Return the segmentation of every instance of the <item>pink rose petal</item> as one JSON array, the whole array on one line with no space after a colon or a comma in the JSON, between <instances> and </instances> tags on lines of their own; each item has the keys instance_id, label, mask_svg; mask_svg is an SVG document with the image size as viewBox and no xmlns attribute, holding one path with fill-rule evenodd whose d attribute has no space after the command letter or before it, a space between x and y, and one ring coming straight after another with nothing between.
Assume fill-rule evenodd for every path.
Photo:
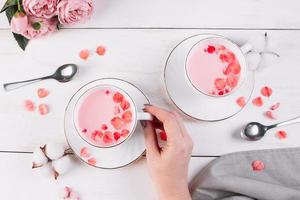
<instances>
[{"instance_id":1,"label":"pink rose petal","mask_svg":"<svg viewBox=\"0 0 300 200\"><path fill-rule=\"evenodd\" d=\"M24 102L24 106L26 110L30 112L34 111L36 107L35 106L34 102L30 100L25 100Z\"/></svg>"},{"instance_id":2,"label":"pink rose petal","mask_svg":"<svg viewBox=\"0 0 300 200\"><path fill-rule=\"evenodd\" d=\"M80 198L78 194L71 188L67 186L65 186L63 192L63 196L61 197L65 200L80 200Z\"/></svg>"},{"instance_id":3,"label":"pink rose petal","mask_svg":"<svg viewBox=\"0 0 300 200\"><path fill-rule=\"evenodd\" d=\"M92 131L91 138L94 142L95 141L100 141L100 140L103 136L103 132L99 131L100 130L95 130L93 133Z\"/></svg>"},{"instance_id":4,"label":"pink rose petal","mask_svg":"<svg viewBox=\"0 0 300 200\"><path fill-rule=\"evenodd\" d=\"M287 133L285 131L281 130L280 130L276 132L276 136L280 139L286 139L287 135Z\"/></svg>"},{"instance_id":5,"label":"pink rose petal","mask_svg":"<svg viewBox=\"0 0 300 200\"><path fill-rule=\"evenodd\" d=\"M160 139L163 141L167 141L167 133L164 131L162 131L158 134L160 135Z\"/></svg>"},{"instance_id":6,"label":"pink rose petal","mask_svg":"<svg viewBox=\"0 0 300 200\"><path fill-rule=\"evenodd\" d=\"M260 107L263 105L263 101L261 97L257 97L252 100L252 104L255 106Z\"/></svg>"},{"instance_id":7,"label":"pink rose petal","mask_svg":"<svg viewBox=\"0 0 300 200\"><path fill-rule=\"evenodd\" d=\"M273 113L272 111L267 111L264 113L267 118L275 120L273 119L277 119L276 118Z\"/></svg>"},{"instance_id":8,"label":"pink rose petal","mask_svg":"<svg viewBox=\"0 0 300 200\"><path fill-rule=\"evenodd\" d=\"M125 129L121 131L121 136L123 137L127 137L130 132L128 131L130 130Z\"/></svg>"},{"instance_id":9,"label":"pink rose petal","mask_svg":"<svg viewBox=\"0 0 300 200\"><path fill-rule=\"evenodd\" d=\"M264 170L265 166L263 162L260 160L254 160L252 163L252 167L253 171L260 171Z\"/></svg>"},{"instance_id":10,"label":"pink rose petal","mask_svg":"<svg viewBox=\"0 0 300 200\"><path fill-rule=\"evenodd\" d=\"M89 50L85 49L83 50L81 50L79 54L79 57L83 60L87 60L89 56L90 52L89 54Z\"/></svg>"},{"instance_id":11,"label":"pink rose petal","mask_svg":"<svg viewBox=\"0 0 300 200\"><path fill-rule=\"evenodd\" d=\"M208 45L207 52L211 54L215 52L216 48L214 46Z\"/></svg>"},{"instance_id":12,"label":"pink rose petal","mask_svg":"<svg viewBox=\"0 0 300 200\"><path fill-rule=\"evenodd\" d=\"M103 56L106 52L106 48L103 46L98 46L96 50L96 52L99 56Z\"/></svg>"},{"instance_id":13,"label":"pink rose petal","mask_svg":"<svg viewBox=\"0 0 300 200\"><path fill-rule=\"evenodd\" d=\"M49 92L47 89L43 88L39 88L37 92L39 98L43 98L48 96Z\"/></svg>"},{"instance_id":14,"label":"pink rose petal","mask_svg":"<svg viewBox=\"0 0 300 200\"><path fill-rule=\"evenodd\" d=\"M103 138L103 143L108 144L112 143L113 141L113 135L110 131L106 131L104 134L102 140Z\"/></svg>"},{"instance_id":15,"label":"pink rose petal","mask_svg":"<svg viewBox=\"0 0 300 200\"><path fill-rule=\"evenodd\" d=\"M87 160L88 164L95 166L97 162L96 159L97 158L91 158Z\"/></svg>"},{"instance_id":16,"label":"pink rose petal","mask_svg":"<svg viewBox=\"0 0 300 200\"><path fill-rule=\"evenodd\" d=\"M217 78L216 80L215 78L215 83L214 83L217 90L223 90L225 88L226 84L226 80L221 78Z\"/></svg>"},{"instance_id":17,"label":"pink rose petal","mask_svg":"<svg viewBox=\"0 0 300 200\"><path fill-rule=\"evenodd\" d=\"M279 108L280 107L280 103L279 102L275 104L270 107L270 110L274 110L273 111Z\"/></svg>"},{"instance_id":18,"label":"pink rose petal","mask_svg":"<svg viewBox=\"0 0 300 200\"><path fill-rule=\"evenodd\" d=\"M121 110L120 110L119 106L115 106L114 109L114 113L115 115L120 114Z\"/></svg>"},{"instance_id":19,"label":"pink rose petal","mask_svg":"<svg viewBox=\"0 0 300 200\"><path fill-rule=\"evenodd\" d=\"M86 147L82 147L80 150L80 156L86 158L90 157L90 155L89 151Z\"/></svg>"},{"instance_id":20,"label":"pink rose petal","mask_svg":"<svg viewBox=\"0 0 300 200\"><path fill-rule=\"evenodd\" d=\"M234 75L230 75L228 76L226 81L228 86L233 89L234 88L238 85L239 77Z\"/></svg>"},{"instance_id":21,"label":"pink rose petal","mask_svg":"<svg viewBox=\"0 0 300 200\"><path fill-rule=\"evenodd\" d=\"M272 94L272 89L270 87L266 86L261 89L261 94L266 97L270 97Z\"/></svg>"},{"instance_id":22,"label":"pink rose petal","mask_svg":"<svg viewBox=\"0 0 300 200\"><path fill-rule=\"evenodd\" d=\"M246 101L245 97L239 97L236 101L236 102L240 107L244 107L246 105Z\"/></svg>"},{"instance_id":23,"label":"pink rose petal","mask_svg":"<svg viewBox=\"0 0 300 200\"><path fill-rule=\"evenodd\" d=\"M47 115L49 113L49 109L48 105L44 104L40 104L38 107L40 115Z\"/></svg>"}]
</instances>

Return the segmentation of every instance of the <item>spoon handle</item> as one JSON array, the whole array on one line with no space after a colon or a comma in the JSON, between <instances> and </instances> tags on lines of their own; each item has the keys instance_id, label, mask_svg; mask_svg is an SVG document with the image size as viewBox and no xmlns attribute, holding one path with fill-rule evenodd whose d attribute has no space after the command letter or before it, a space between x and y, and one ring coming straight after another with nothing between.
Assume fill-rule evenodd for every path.
<instances>
[{"instance_id":1,"label":"spoon handle","mask_svg":"<svg viewBox=\"0 0 300 200\"><path fill-rule=\"evenodd\" d=\"M52 76L44 76L46 77L37 78L29 80L14 82L4 84L3 86L6 91L10 91L33 83L36 82L47 79L52 78Z\"/></svg>"},{"instance_id":2,"label":"spoon handle","mask_svg":"<svg viewBox=\"0 0 300 200\"><path fill-rule=\"evenodd\" d=\"M295 118L279 123L273 126L275 127L279 127L288 125L296 123L300 123L300 116Z\"/></svg>"}]
</instances>

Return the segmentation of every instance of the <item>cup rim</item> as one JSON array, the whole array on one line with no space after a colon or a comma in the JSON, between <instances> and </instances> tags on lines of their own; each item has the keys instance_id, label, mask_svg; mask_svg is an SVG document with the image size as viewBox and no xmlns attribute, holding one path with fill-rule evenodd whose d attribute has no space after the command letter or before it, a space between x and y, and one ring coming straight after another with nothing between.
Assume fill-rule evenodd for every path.
<instances>
[{"instance_id":1,"label":"cup rim","mask_svg":"<svg viewBox=\"0 0 300 200\"><path fill-rule=\"evenodd\" d=\"M133 100L129 94L121 88L117 86L110 84L100 84L98 85L97 85L88 89L81 94L77 100L73 109L73 119L72 121L77 133L84 141L93 146L97 148L103 148L103 149L115 147L123 143L129 139L132 135L137 126L137 120L138 122L137 115L137 111L135 102ZM75 120L75 112L78 105L80 99L90 91L94 90L95 89L99 87L107 87L114 88L120 91L127 96L130 100L134 108L135 117L134 124L132 127L130 132L125 139L121 141L121 142L106 146L99 146L92 143L85 138L80 134L80 131L77 126Z\"/></svg>"},{"instance_id":2,"label":"cup rim","mask_svg":"<svg viewBox=\"0 0 300 200\"><path fill-rule=\"evenodd\" d=\"M248 72L248 65L246 61L245 54L242 52L241 47L240 47L234 42L230 39L224 36L215 34L210 34L211 36L201 39L194 44L192 46L185 57L184 67L185 69L185 76L187 77L188 81L193 88L205 95L209 97L215 97L219 98L224 97L231 95L243 85L246 76ZM187 66L188 58L191 52L195 46L199 44L199 43L209 39L213 39L215 38L222 39L230 43L234 46L236 47L237 51L238 51L243 55L242 58L244 59L245 67L244 65L245 70L244 72L243 79L240 83L234 90L229 93L225 94L221 96L215 95L211 95L204 92L197 88L192 82L189 76L188 77Z\"/></svg>"}]
</instances>

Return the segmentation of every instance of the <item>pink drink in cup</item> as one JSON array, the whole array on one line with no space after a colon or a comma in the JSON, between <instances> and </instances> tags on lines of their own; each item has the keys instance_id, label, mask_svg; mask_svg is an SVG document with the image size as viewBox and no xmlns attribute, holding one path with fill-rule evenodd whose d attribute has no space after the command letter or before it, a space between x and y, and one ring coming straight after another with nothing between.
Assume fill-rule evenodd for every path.
<instances>
[{"instance_id":1,"label":"pink drink in cup","mask_svg":"<svg viewBox=\"0 0 300 200\"><path fill-rule=\"evenodd\" d=\"M77 117L77 128L82 138L91 144L100 147L109 147L114 146L121 143L128 138L131 133L136 125L136 115L135 106L133 102L129 96L123 91L117 87L107 86L102 86L100 87L94 88L82 96L78 103L76 111Z\"/></svg>"},{"instance_id":2,"label":"pink drink in cup","mask_svg":"<svg viewBox=\"0 0 300 200\"><path fill-rule=\"evenodd\" d=\"M194 46L191 50L187 58L186 67L186 72L189 79L192 84L196 89L205 94L212 96L223 96L232 93L238 86L241 81L241 77L242 69L238 59L233 49L226 45L227 40L219 38L217 39L209 39L201 41Z\"/></svg>"}]
</instances>

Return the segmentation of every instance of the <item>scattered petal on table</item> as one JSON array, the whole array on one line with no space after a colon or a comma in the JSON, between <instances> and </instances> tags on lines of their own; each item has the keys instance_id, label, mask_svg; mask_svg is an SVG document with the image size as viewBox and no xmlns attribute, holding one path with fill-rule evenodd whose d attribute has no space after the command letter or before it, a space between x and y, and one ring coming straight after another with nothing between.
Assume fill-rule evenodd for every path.
<instances>
[{"instance_id":1,"label":"scattered petal on table","mask_svg":"<svg viewBox=\"0 0 300 200\"><path fill-rule=\"evenodd\" d=\"M106 52L106 48L103 46L98 46L96 50L96 52L99 56L103 56Z\"/></svg>"},{"instance_id":2,"label":"scattered petal on table","mask_svg":"<svg viewBox=\"0 0 300 200\"><path fill-rule=\"evenodd\" d=\"M280 130L276 132L276 136L280 139L286 139L287 135L287 133L285 131L281 130Z\"/></svg>"},{"instance_id":3,"label":"scattered petal on table","mask_svg":"<svg viewBox=\"0 0 300 200\"><path fill-rule=\"evenodd\" d=\"M81 50L79 54L79 57L83 60L87 60L88 59L90 54L89 51L90 50L85 49L83 50Z\"/></svg>"},{"instance_id":4,"label":"scattered petal on table","mask_svg":"<svg viewBox=\"0 0 300 200\"><path fill-rule=\"evenodd\" d=\"M246 105L246 101L245 97L239 97L236 101L236 102L238 106L243 107Z\"/></svg>"},{"instance_id":5,"label":"scattered petal on table","mask_svg":"<svg viewBox=\"0 0 300 200\"><path fill-rule=\"evenodd\" d=\"M277 118L275 117L273 112L271 111L267 111L264 113L266 117L273 120Z\"/></svg>"},{"instance_id":6,"label":"scattered petal on table","mask_svg":"<svg viewBox=\"0 0 300 200\"><path fill-rule=\"evenodd\" d=\"M91 158L89 159L88 159L87 163L88 161L88 164L95 166L97 162L95 158Z\"/></svg>"},{"instance_id":7,"label":"scattered petal on table","mask_svg":"<svg viewBox=\"0 0 300 200\"><path fill-rule=\"evenodd\" d=\"M257 97L252 100L252 104L255 106L260 107L263 105L263 101L261 97Z\"/></svg>"},{"instance_id":8,"label":"scattered petal on table","mask_svg":"<svg viewBox=\"0 0 300 200\"><path fill-rule=\"evenodd\" d=\"M263 162L260 160L254 160L252 163L252 167L253 171L260 171L264 170L265 166Z\"/></svg>"},{"instance_id":9,"label":"scattered petal on table","mask_svg":"<svg viewBox=\"0 0 300 200\"><path fill-rule=\"evenodd\" d=\"M49 112L49 106L46 104L40 104L38 108L39 110L40 115L47 115Z\"/></svg>"},{"instance_id":10,"label":"scattered petal on table","mask_svg":"<svg viewBox=\"0 0 300 200\"><path fill-rule=\"evenodd\" d=\"M280 103L279 102L275 104L273 104L270 108L270 110L274 110L273 111L279 108L280 107Z\"/></svg>"},{"instance_id":11,"label":"scattered petal on table","mask_svg":"<svg viewBox=\"0 0 300 200\"><path fill-rule=\"evenodd\" d=\"M88 149L86 148L88 147L82 147L80 150L80 156L86 158L90 157L90 153Z\"/></svg>"},{"instance_id":12,"label":"scattered petal on table","mask_svg":"<svg viewBox=\"0 0 300 200\"><path fill-rule=\"evenodd\" d=\"M272 94L272 89L270 87L266 86L261 89L261 94L266 97L270 97Z\"/></svg>"},{"instance_id":13,"label":"scattered petal on table","mask_svg":"<svg viewBox=\"0 0 300 200\"><path fill-rule=\"evenodd\" d=\"M37 92L38 97L41 98L47 97L49 95L49 91L47 89L43 88L39 88Z\"/></svg>"},{"instance_id":14,"label":"scattered petal on table","mask_svg":"<svg viewBox=\"0 0 300 200\"><path fill-rule=\"evenodd\" d=\"M25 100L24 102L24 106L26 110L30 112L34 111L36 107L35 106L34 102L30 100Z\"/></svg>"}]
</instances>

